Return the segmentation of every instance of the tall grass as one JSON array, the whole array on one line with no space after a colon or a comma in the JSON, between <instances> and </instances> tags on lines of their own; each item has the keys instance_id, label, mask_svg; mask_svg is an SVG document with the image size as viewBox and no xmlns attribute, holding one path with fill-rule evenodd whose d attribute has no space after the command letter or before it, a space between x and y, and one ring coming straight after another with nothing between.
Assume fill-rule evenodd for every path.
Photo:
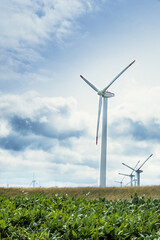
<instances>
[{"instance_id":1,"label":"tall grass","mask_svg":"<svg viewBox=\"0 0 160 240\"><path fill-rule=\"evenodd\" d=\"M2 195L15 197L24 194L28 195L39 194L44 194L48 195L57 194L65 195L66 194L69 196L78 198L79 197L89 197L92 199L98 199L99 197L104 198L107 200L111 200L122 199L131 200L131 196L134 196L136 192L138 196L141 196L145 194L146 199L147 198L151 198L150 197L154 199L156 198L160 199L160 185L158 186L151 186L131 187L108 187L104 188L96 187L87 187L67 188L16 188L0 188L0 196L3 196Z\"/></svg>"}]
</instances>

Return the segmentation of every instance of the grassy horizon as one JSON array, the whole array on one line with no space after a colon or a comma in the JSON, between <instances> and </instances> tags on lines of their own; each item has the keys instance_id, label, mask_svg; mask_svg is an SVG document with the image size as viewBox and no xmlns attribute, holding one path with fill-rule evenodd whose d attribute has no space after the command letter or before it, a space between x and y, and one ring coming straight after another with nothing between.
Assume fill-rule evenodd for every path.
<instances>
[{"instance_id":1,"label":"grassy horizon","mask_svg":"<svg viewBox=\"0 0 160 240\"><path fill-rule=\"evenodd\" d=\"M88 197L92 199L98 199L99 197L104 198L107 200L113 200L122 199L131 200L131 196L135 196L135 193L139 196L145 195L145 198L150 198L154 199L156 198L160 199L160 184L155 186L125 187L74 187L70 188L66 187L62 188L55 187L45 188L9 188L1 187L0 190L0 196L8 196L15 197L23 194L27 195L42 194L50 195L55 194L59 194L64 195L66 194L71 197L77 197L75 198L84 197Z\"/></svg>"}]
</instances>

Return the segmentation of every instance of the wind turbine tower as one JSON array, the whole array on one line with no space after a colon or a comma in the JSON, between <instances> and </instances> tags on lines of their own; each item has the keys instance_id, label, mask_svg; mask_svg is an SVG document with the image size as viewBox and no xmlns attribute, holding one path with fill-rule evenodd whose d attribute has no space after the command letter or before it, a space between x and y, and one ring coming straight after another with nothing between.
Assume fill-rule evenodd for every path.
<instances>
[{"instance_id":1,"label":"wind turbine tower","mask_svg":"<svg viewBox=\"0 0 160 240\"><path fill-rule=\"evenodd\" d=\"M103 107L102 126L102 133L101 148L101 152L100 171L100 187L105 187L106 185L106 164L107 146L107 108L108 98L114 97L114 93L113 93L106 91L116 80L118 78L135 62L135 60L132 62L122 71L103 89L102 90L98 90L94 85L81 75L80 76L90 87L96 91L99 96L99 103L98 116L97 123L96 142L97 145L98 141L98 137L100 118L102 105L102 101L103 103ZM103 98L103 101L102 100Z\"/></svg>"},{"instance_id":2,"label":"wind turbine tower","mask_svg":"<svg viewBox=\"0 0 160 240\"><path fill-rule=\"evenodd\" d=\"M136 171L136 167L134 168L131 167L124 163L122 163L122 164L136 172L137 176L137 185L140 186L140 173L144 172L141 170L142 166L146 163L153 154L151 154L141 165ZM135 165L138 166L136 165L140 162L138 161L139 162Z\"/></svg>"},{"instance_id":3,"label":"wind turbine tower","mask_svg":"<svg viewBox=\"0 0 160 240\"><path fill-rule=\"evenodd\" d=\"M122 186L123 182L121 181L114 181L118 183L119 183L122 188Z\"/></svg>"}]
</instances>

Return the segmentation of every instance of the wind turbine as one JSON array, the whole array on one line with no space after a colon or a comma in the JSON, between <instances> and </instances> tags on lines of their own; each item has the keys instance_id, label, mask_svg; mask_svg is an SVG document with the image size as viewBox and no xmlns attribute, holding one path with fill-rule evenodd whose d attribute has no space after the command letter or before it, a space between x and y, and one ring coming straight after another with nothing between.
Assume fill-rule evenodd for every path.
<instances>
[{"instance_id":1,"label":"wind turbine","mask_svg":"<svg viewBox=\"0 0 160 240\"><path fill-rule=\"evenodd\" d=\"M133 182L136 182L136 179L134 177ZM126 186L132 183L130 182L127 183ZM136 183L134 184L134 186L136 186ZM133 185L132 186L133 186Z\"/></svg>"},{"instance_id":2,"label":"wind turbine","mask_svg":"<svg viewBox=\"0 0 160 240\"><path fill-rule=\"evenodd\" d=\"M102 135L101 148L101 152L100 171L100 187L105 187L106 185L106 162L107 144L107 106L108 98L114 97L114 93L113 93L106 91L116 80L118 78L135 62L135 60L132 62L122 71L103 89L102 90L98 90L94 85L81 75L80 76L88 85L96 91L99 96L99 101L98 116L97 123L96 142L97 145L98 141L98 136L100 119L102 104L102 98L103 100L103 108L102 127Z\"/></svg>"},{"instance_id":3,"label":"wind turbine","mask_svg":"<svg viewBox=\"0 0 160 240\"><path fill-rule=\"evenodd\" d=\"M118 183L119 183L122 188L122 186L123 182L121 181L114 181Z\"/></svg>"},{"instance_id":4,"label":"wind turbine","mask_svg":"<svg viewBox=\"0 0 160 240\"><path fill-rule=\"evenodd\" d=\"M37 182L34 177L34 173L33 175L33 179L31 183L29 184L33 186L33 189L35 187Z\"/></svg>"},{"instance_id":5,"label":"wind turbine","mask_svg":"<svg viewBox=\"0 0 160 240\"><path fill-rule=\"evenodd\" d=\"M133 170L130 175L126 175L129 176L130 176L131 180L132 181L127 184L131 183L131 186L133 186L133 182L134 180L136 185L136 180L134 179L133 181L133 177L136 175L133 175L133 173L135 170L140 161L138 161L134 168L135 169L131 168ZM122 164L126 166L123 162ZM127 167L128 167L128 166L127 165ZM121 175L122 175L122 174L121 173Z\"/></svg>"},{"instance_id":6,"label":"wind turbine","mask_svg":"<svg viewBox=\"0 0 160 240\"><path fill-rule=\"evenodd\" d=\"M128 176L130 177L131 181L130 180L131 186L133 186L133 178L135 175L134 176L131 172L131 174L127 174L119 173L119 175Z\"/></svg>"},{"instance_id":7,"label":"wind turbine","mask_svg":"<svg viewBox=\"0 0 160 240\"><path fill-rule=\"evenodd\" d=\"M122 164L131 169L137 173L137 185L140 186L140 173L144 172L141 170L140 170L142 167L149 159L153 154L151 154L141 165L137 170L135 168L137 167L133 168L124 163L122 163ZM139 162L138 160L138 162L137 165Z\"/></svg>"},{"instance_id":8,"label":"wind turbine","mask_svg":"<svg viewBox=\"0 0 160 240\"><path fill-rule=\"evenodd\" d=\"M114 181L121 184L120 185L122 188L123 181L125 177L126 176L124 176L121 181Z\"/></svg>"}]
</instances>

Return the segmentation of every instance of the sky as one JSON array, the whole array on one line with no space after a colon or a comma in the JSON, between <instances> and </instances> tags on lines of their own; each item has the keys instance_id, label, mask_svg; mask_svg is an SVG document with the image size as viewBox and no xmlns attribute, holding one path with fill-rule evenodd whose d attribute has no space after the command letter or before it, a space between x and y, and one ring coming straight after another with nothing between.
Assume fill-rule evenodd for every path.
<instances>
[{"instance_id":1,"label":"sky","mask_svg":"<svg viewBox=\"0 0 160 240\"><path fill-rule=\"evenodd\" d=\"M130 174L132 170L121 164L125 163L133 168L140 159L139 167L152 153L154 155L142 166L141 185L160 185L160 179L160 70L159 66L160 60L160 0L154 0L36 0L0 0L0 186L21 187L30 187L35 179L37 187L70 187L99 186L99 173L101 142L101 124L100 122L99 144L95 144L98 107L98 95L80 78L81 74L94 84L98 89L102 89L121 71L135 59L135 63L108 89L116 95L108 101L107 175L107 186L119 186L123 178L123 186L129 185L130 178L119 175L119 173Z\"/></svg>"}]
</instances>

